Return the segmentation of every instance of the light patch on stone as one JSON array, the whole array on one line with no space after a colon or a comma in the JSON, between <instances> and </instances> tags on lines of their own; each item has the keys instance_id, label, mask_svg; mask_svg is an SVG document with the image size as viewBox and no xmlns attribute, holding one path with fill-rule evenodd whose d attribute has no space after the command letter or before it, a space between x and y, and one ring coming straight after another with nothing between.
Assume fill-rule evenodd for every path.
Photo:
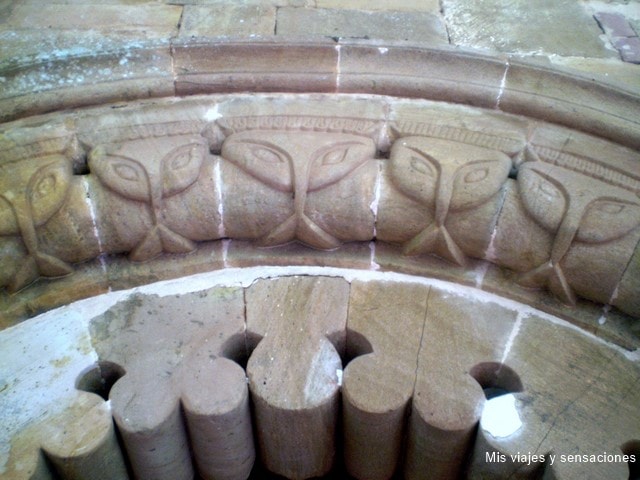
<instances>
[{"instance_id":1,"label":"light patch on stone","mask_svg":"<svg viewBox=\"0 0 640 480\"><path fill-rule=\"evenodd\" d=\"M377 235L377 226L378 212L381 193L381 178L382 176L381 165L379 165L374 189L374 193L372 201L369 206L370 210L373 214L374 218L373 237L375 238Z\"/></svg>"},{"instance_id":2,"label":"light patch on stone","mask_svg":"<svg viewBox=\"0 0 640 480\"><path fill-rule=\"evenodd\" d=\"M336 45L337 58L336 71L336 91L339 91L340 87L340 83L341 55L341 47L340 45Z\"/></svg>"},{"instance_id":3,"label":"light patch on stone","mask_svg":"<svg viewBox=\"0 0 640 480\"><path fill-rule=\"evenodd\" d=\"M483 283L484 278L490 266L490 262L482 262L478 267L475 272L475 287L477 288L481 288Z\"/></svg>"},{"instance_id":4,"label":"light patch on stone","mask_svg":"<svg viewBox=\"0 0 640 480\"><path fill-rule=\"evenodd\" d=\"M481 428L495 438L503 438L514 434L523 426L516 405L516 400L513 394L505 394L486 401L481 421Z\"/></svg>"},{"instance_id":5,"label":"light patch on stone","mask_svg":"<svg viewBox=\"0 0 640 480\"><path fill-rule=\"evenodd\" d=\"M380 270L380 265L375 262L375 243L376 242L373 241L369 242L370 256L370 268L375 271Z\"/></svg>"},{"instance_id":6,"label":"light patch on stone","mask_svg":"<svg viewBox=\"0 0 640 480\"><path fill-rule=\"evenodd\" d=\"M332 347L325 346L315 354L309 367L303 390L304 405L318 405L324 402L336 392L338 385L336 374L340 367L340 360L336 352Z\"/></svg>"},{"instance_id":7,"label":"light patch on stone","mask_svg":"<svg viewBox=\"0 0 640 480\"><path fill-rule=\"evenodd\" d=\"M218 119L223 117L222 113L220 113L218 104L214 105L216 106L210 108L205 112L204 116L204 120L210 122L212 122Z\"/></svg>"},{"instance_id":8,"label":"light patch on stone","mask_svg":"<svg viewBox=\"0 0 640 480\"><path fill-rule=\"evenodd\" d=\"M72 305L60 308L2 331L0 338L0 407L3 425L0 431L0 444L8 448L0 448L0 473L6 466L11 438L29 423L63 411L77 394L74 385L79 374L97 361L98 357L92 346L89 330L90 313L109 309L113 299L109 298L100 306L95 302L78 302ZM91 307L86 310L82 306L91 303Z\"/></svg>"},{"instance_id":9,"label":"light patch on stone","mask_svg":"<svg viewBox=\"0 0 640 480\"><path fill-rule=\"evenodd\" d=\"M225 238L226 234L224 224L224 213L223 190L223 184L221 174L221 163L222 159L218 158L215 163L214 170L214 183L216 190L216 199L218 206L217 210L220 218L220 223L218 229L218 234L221 238Z\"/></svg>"},{"instance_id":10,"label":"light patch on stone","mask_svg":"<svg viewBox=\"0 0 640 480\"><path fill-rule=\"evenodd\" d=\"M505 364L508 357L513 346L514 342L518 335L520 331L522 325L523 317L528 316L528 314L519 311L515 322L503 351L503 355L501 360L501 364Z\"/></svg>"}]
</instances>

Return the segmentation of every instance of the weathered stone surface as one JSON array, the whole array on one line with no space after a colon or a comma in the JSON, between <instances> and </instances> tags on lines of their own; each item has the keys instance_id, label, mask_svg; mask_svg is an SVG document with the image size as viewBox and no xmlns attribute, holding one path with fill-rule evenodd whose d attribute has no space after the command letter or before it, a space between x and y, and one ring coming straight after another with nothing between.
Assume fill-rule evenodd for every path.
<instances>
[{"instance_id":1,"label":"weathered stone surface","mask_svg":"<svg viewBox=\"0 0 640 480\"><path fill-rule=\"evenodd\" d=\"M59 416L46 424L42 430L42 448L53 465L57 473L65 478L91 478L109 480L127 480L128 476L124 458L118 443L110 409L99 396L91 394L82 395Z\"/></svg>"},{"instance_id":2,"label":"weathered stone surface","mask_svg":"<svg viewBox=\"0 0 640 480\"><path fill-rule=\"evenodd\" d=\"M443 0L443 9L452 42L456 45L477 48L482 48L504 52L541 52L563 55L579 55L587 57L603 57L612 56L612 52L607 50L599 38L600 31L596 23L584 10L578 2L567 0L560 1L544 0L538 3L535 8L531 8L528 2L520 0L512 0L507 4L493 0L477 0L465 2L453 0Z\"/></svg>"},{"instance_id":3,"label":"weathered stone surface","mask_svg":"<svg viewBox=\"0 0 640 480\"><path fill-rule=\"evenodd\" d=\"M563 74L551 81L550 68L534 68L528 63L512 58L505 76L502 92L499 96L496 106L504 111L534 117L548 121L553 117L552 122L603 138L610 139L621 144L637 149L635 140L631 143L624 141L623 137L632 138L637 135L638 127L623 120L627 112L636 111L640 105L638 98L625 89L616 89L616 94L607 101L596 100L604 95L605 86L587 78ZM524 102L528 104L526 108L515 106ZM593 99L585 102L586 97Z\"/></svg>"},{"instance_id":4,"label":"weathered stone surface","mask_svg":"<svg viewBox=\"0 0 640 480\"><path fill-rule=\"evenodd\" d=\"M640 312L640 295L637 294L640 292L640 246L636 246L636 249L627 266L623 276L611 301L613 305L634 316L638 316Z\"/></svg>"},{"instance_id":5,"label":"weathered stone surface","mask_svg":"<svg viewBox=\"0 0 640 480\"><path fill-rule=\"evenodd\" d=\"M42 28L72 30L106 30L111 31L115 29L134 30L145 33L146 38L157 36L161 38L167 38L177 33L177 28L182 10L180 6L157 4L151 6L147 5L80 5L43 4L39 5L19 5L14 8L5 22L17 30L22 28L35 29Z\"/></svg>"},{"instance_id":6,"label":"weathered stone surface","mask_svg":"<svg viewBox=\"0 0 640 480\"><path fill-rule=\"evenodd\" d=\"M247 363L247 373L256 416L257 439L263 463L271 472L291 478L312 478L328 473L334 464L336 425L339 409L339 374L342 369L340 355L344 354L346 321L349 298L349 285L343 279L301 277L258 281L247 290L247 329L250 343L257 345Z\"/></svg>"},{"instance_id":7,"label":"weathered stone surface","mask_svg":"<svg viewBox=\"0 0 640 480\"><path fill-rule=\"evenodd\" d=\"M172 65L168 40L141 40L136 37L110 39L88 32L83 46L78 46L78 34L74 32L63 32L47 37L42 35L39 31L30 33L10 31L0 33L5 50L0 66L0 75L3 79L3 94L0 99L0 121L55 110L133 99L167 96L174 93ZM52 52L43 54L41 50L33 47L40 45L42 41L50 45Z\"/></svg>"},{"instance_id":8,"label":"weathered stone surface","mask_svg":"<svg viewBox=\"0 0 640 480\"><path fill-rule=\"evenodd\" d=\"M292 243L277 247L257 248L251 243L243 241L233 240L225 244L225 259L227 267L248 267L261 265L272 266L299 266L318 267L329 266L341 268L364 269L375 269L377 265L373 262L372 243L353 242L343 245L336 251L328 252L310 248L298 243Z\"/></svg>"},{"instance_id":9,"label":"weathered stone surface","mask_svg":"<svg viewBox=\"0 0 640 480\"><path fill-rule=\"evenodd\" d=\"M447 32L440 18L432 13L418 12L411 13L399 11L368 12L357 10L335 9L320 9L290 8L284 7L277 10L276 35L289 35L322 36L352 38L374 38L386 40L399 40L421 42L444 45L448 44Z\"/></svg>"},{"instance_id":10,"label":"weathered stone surface","mask_svg":"<svg viewBox=\"0 0 640 480\"><path fill-rule=\"evenodd\" d=\"M395 473L410 478L450 478L458 474L471 454L469 478L501 478L514 472L526 478L541 470L507 458L520 452L567 454L633 453L639 423L633 387L640 376L635 356L529 307L462 286L395 275L343 271L350 279L306 276L259 279L264 276L287 272L260 270L197 282L242 283L247 289L218 287L200 283L205 289L190 293L190 283L155 285L151 293L130 293L121 302L122 293L65 309L67 317L48 316L48 322L30 326L28 322L0 334L6 352L23 352L7 383L0 391L1 412L12 411L18 418L50 407L63 415L49 415L14 437L4 479L54 477L126 478L109 414L111 406L136 475L163 478L190 478L197 468L199 478L248 478L255 456L251 427L256 424L265 467L293 479L316 474L276 470L270 459L276 459L286 469L302 463L289 463L285 452L297 452L297 459L332 458L338 453L334 435L344 435L346 471L356 478L386 478ZM547 462L547 474L569 479L586 476L593 468L606 478L627 478L625 462ZM518 420L510 426L515 435L501 436L490 416L495 399L484 400L483 389L510 393ZM342 422L338 421L341 357L350 362L344 372ZM245 359L249 348L249 391L243 370L229 359ZM48 340L58 324L61 337L46 350L33 347ZM100 363L78 375L79 359L93 362L96 355ZM78 351L64 347L83 331L87 338L76 342ZM485 456L494 452L506 455L505 462ZM479 418L482 422L476 443L472 441ZM22 405L18 390L33 401ZM20 372L32 372L23 386ZM249 394L255 407L253 420L249 410ZM109 404L86 390L112 399ZM188 441L194 458L185 453ZM13 416L7 425L15 431Z\"/></svg>"},{"instance_id":11,"label":"weathered stone surface","mask_svg":"<svg viewBox=\"0 0 640 480\"><path fill-rule=\"evenodd\" d=\"M376 11L410 11L421 12L425 11L435 13L440 13L440 8L439 1L435 0L400 0L396 1L391 4L384 0L316 0L316 7L323 9L342 9L353 10Z\"/></svg>"},{"instance_id":12,"label":"weathered stone surface","mask_svg":"<svg viewBox=\"0 0 640 480\"><path fill-rule=\"evenodd\" d=\"M6 229L0 240L3 285L26 285L38 278L56 277L36 269L16 283L32 250L61 260L74 272L99 267L93 278L83 277L83 290L65 293L40 288L38 296L25 295L5 312L36 311L54 298L67 299L96 288L119 288L229 266L300 264L394 269L482 286L483 259L525 275L519 281L527 287L548 289L570 304L579 297L610 304L640 237L635 218L639 158L636 151L576 131L499 112L420 101L365 96L325 97L276 95L199 97L96 109L15 122L2 129L2 170L24 170L22 183L5 186ZM24 214L18 231L12 205L29 190L32 169L53 159L65 170L55 188L65 191L61 205L45 220L37 219L32 237ZM580 212L575 200L560 224L547 224L534 207L538 201L530 188L541 169L551 169L569 199L581 181L589 186ZM320 254L295 247L265 250L236 249L236 240L249 240L254 247L283 245L294 242L322 250L345 248L333 262ZM557 310L558 305L544 294L531 294L496 280L493 290ZM556 231L568 218L578 225L573 239L561 248ZM560 315L584 326L579 314L561 309ZM113 256L123 254L135 262L157 261L139 267ZM601 202L624 213L603 212L596 208ZM626 301L615 304L628 313L633 312L633 304ZM403 252L387 247L386 243L401 245ZM486 165L500 165L496 176ZM203 244L220 239L230 239L216 245ZM400 254L416 255L415 259L403 260ZM467 265L466 270L451 268L455 264ZM541 213L552 215L551 207ZM439 256L448 263L428 257ZM78 284L72 280L58 285Z\"/></svg>"},{"instance_id":13,"label":"weathered stone surface","mask_svg":"<svg viewBox=\"0 0 640 480\"><path fill-rule=\"evenodd\" d=\"M568 68L588 76L597 82L618 84L631 91L636 91L640 89L640 78L638 75L637 68L632 64L621 62L616 59L587 59L579 57L552 57L548 60L552 66Z\"/></svg>"},{"instance_id":14,"label":"weathered stone surface","mask_svg":"<svg viewBox=\"0 0 640 480\"><path fill-rule=\"evenodd\" d=\"M273 35L275 30L276 8L268 5L261 5L256 3L255 5L244 5L228 4L223 7L191 5L185 5L180 28L179 37L205 37L263 35Z\"/></svg>"}]
</instances>

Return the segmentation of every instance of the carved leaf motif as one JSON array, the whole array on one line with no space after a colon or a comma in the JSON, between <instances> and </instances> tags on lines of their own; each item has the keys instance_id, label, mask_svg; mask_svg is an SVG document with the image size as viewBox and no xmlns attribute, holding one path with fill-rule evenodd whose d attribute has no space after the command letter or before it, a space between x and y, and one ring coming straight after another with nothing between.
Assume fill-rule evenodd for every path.
<instances>
[{"instance_id":1,"label":"carved leaf motif","mask_svg":"<svg viewBox=\"0 0 640 480\"><path fill-rule=\"evenodd\" d=\"M523 203L525 207L535 220L548 231L555 232L559 227L568 208L568 196L561 184L549 176L541 172L534 170L525 164L521 168L518 175L519 192Z\"/></svg>"},{"instance_id":2,"label":"carved leaf motif","mask_svg":"<svg viewBox=\"0 0 640 480\"><path fill-rule=\"evenodd\" d=\"M197 143L191 143L189 144L180 146L168 153L162 160L163 197L170 197L184 190L193 184L198 178L203 161L204 155L204 145Z\"/></svg>"},{"instance_id":3,"label":"carved leaf motif","mask_svg":"<svg viewBox=\"0 0 640 480\"><path fill-rule=\"evenodd\" d=\"M309 181L309 191L319 190L328 186L340 180L365 162L375 154L375 148L371 140L367 143L358 141L347 141L322 148L313 154L311 162L312 162Z\"/></svg>"},{"instance_id":4,"label":"carved leaf motif","mask_svg":"<svg viewBox=\"0 0 640 480\"><path fill-rule=\"evenodd\" d=\"M586 211L583 216L576 236L577 240L590 243L597 243L609 241L624 236L640 224L640 205L620 199L603 197L594 201L588 206Z\"/></svg>"},{"instance_id":5,"label":"carved leaf motif","mask_svg":"<svg viewBox=\"0 0 640 480\"><path fill-rule=\"evenodd\" d=\"M61 206L65 199L69 186L72 174L70 165L65 160L47 165L34 173L29 182L27 189L27 193L35 226L39 226L46 222Z\"/></svg>"},{"instance_id":6,"label":"carved leaf motif","mask_svg":"<svg viewBox=\"0 0 640 480\"><path fill-rule=\"evenodd\" d=\"M511 165L510 159L505 155L500 155L497 159L479 160L474 160L463 166L458 169L455 175L451 204L452 210L460 210L474 207L480 205L496 194L507 179Z\"/></svg>"},{"instance_id":7,"label":"carved leaf motif","mask_svg":"<svg viewBox=\"0 0 640 480\"><path fill-rule=\"evenodd\" d=\"M93 153L90 159L90 170L97 175L101 182L107 187L118 193L126 198L139 201L148 202L151 200L150 184L146 170L138 161L122 156L108 155L101 149L96 149Z\"/></svg>"},{"instance_id":8,"label":"carved leaf motif","mask_svg":"<svg viewBox=\"0 0 640 480\"><path fill-rule=\"evenodd\" d=\"M249 139L241 136L237 138L231 137L224 142L221 154L223 158L227 159L250 175L269 186L280 191L289 192L293 190L293 182L292 161L290 155L279 147L266 141Z\"/></svg>"}]
</instances>

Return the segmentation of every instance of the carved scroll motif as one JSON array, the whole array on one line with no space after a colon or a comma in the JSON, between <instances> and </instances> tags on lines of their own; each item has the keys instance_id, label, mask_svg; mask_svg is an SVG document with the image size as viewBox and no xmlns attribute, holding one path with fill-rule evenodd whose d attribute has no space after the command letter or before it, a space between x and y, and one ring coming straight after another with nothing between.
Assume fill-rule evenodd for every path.
<instances>
[{"instance_id":1,"label":"carved scroll motif","mask_svg":"<svg viewBox=\"0 0 640 480\"><path fill-rule=\"evenodd\" d=\"M527 211L540 226L555 235L548 261L525 273L519 279L519 284L530 287L546 286L565 303L575 304L576 296L566 277L561 264L572 244L577 241L592 244L606 243L623 237L640 225L640 180L624 175L596 161L542 149L542 155L555 157L554 165L541 160L523 163L518 174L518 183L521 199ZM539 157L533 152L534 157Z\"/></svg>"},{"instance_id":2,"label":"carved scroll motif","mask_svg":"<svg viewBox=\"0 0 640 480\"><path fill-rule=\"evenodd\" d=\"M282 192L292 193L294 214L257 241L264 246L272 246L287 243L296 239L310 246L322 249L338 248L341 241L312 221L307 214L307 198L310 193L323 189L341 180L373 156L375 152L375 144L370 137L376 123L350 119L331 119L319 117L236 117L220 124L230 134L223 144L221 156L269 187Z\"/></svg>"},{"instance_id":3,"label":"carved scroll motif","mask_svg":"<svg viewBox=\"0 0 640 480\"><path fill-rule=\"evenodd\" d=\"M124 198L148 204L152 226L143 239L134 247L129 256L133 261L143 261L148 260L164 252L177 253L188 253L196 248L193 242L164 225L162 219L163 201L182 192L195 183L199 175L205 152L204 140L191 138L181 145L175 146L167 153L156 154L157 150L163 151L161 142L135 146L132 150L141 154L136 159L116 151L112 151L103 146L96 147L91 153L89 160L90 171L96 174L102 184Z\"/></svg>"},{"instance_id":4,"label":"carved scroll motif","mask_svg":"<svg viewBox=\"0 0 640 480\"><path fill-rule=\"evenodd\" d=\"M66 199L72 175L71 164L60 155L26 160L22 160L19 164L13 163L0 166L0 235L21 235L28 255L21 262L8 287L9 292L16 292L41 276L52 277L64 276L71 273L72 269L67 263L40 250L36 229L46 223L62 206Z\"/></svg>"},{"instance_id":5,"label":"carved scroll motif","mask_svg":"<svg viewBox=\"0 0 640 480\"><path fill-rule=\"evenodd\" d=\"M512 165L511 158L503 152L473 145L437 138L411 136L398 139L392 147L390 161L390 174L393 185L406 196L427 207L432 211L434 220L404 245L404 254L411 255L434 253L459 265L466 264L466 256L448 231L445 223L449 214L473 209L485 203L497 193L507 178Z\"/></svg>"}]
</instances>

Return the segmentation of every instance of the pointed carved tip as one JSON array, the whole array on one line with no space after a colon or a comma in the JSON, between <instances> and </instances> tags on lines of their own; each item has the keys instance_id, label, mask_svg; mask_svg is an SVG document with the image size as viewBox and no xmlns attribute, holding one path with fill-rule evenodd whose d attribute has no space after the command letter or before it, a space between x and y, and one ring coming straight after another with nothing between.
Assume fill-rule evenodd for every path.
<instances>
[{"instance_id":1,"label":"pointed carved tip","mask_svg":"<svg viewBox=\"0 0 640 480\"><path fill-rule=\"evenodd\" d=\"M24 259L24 262L14 275L7 287L7 291L11 294L17 293L40 277L36 260L33 256L30 255Z\"/></svg>"}]
</instances>

